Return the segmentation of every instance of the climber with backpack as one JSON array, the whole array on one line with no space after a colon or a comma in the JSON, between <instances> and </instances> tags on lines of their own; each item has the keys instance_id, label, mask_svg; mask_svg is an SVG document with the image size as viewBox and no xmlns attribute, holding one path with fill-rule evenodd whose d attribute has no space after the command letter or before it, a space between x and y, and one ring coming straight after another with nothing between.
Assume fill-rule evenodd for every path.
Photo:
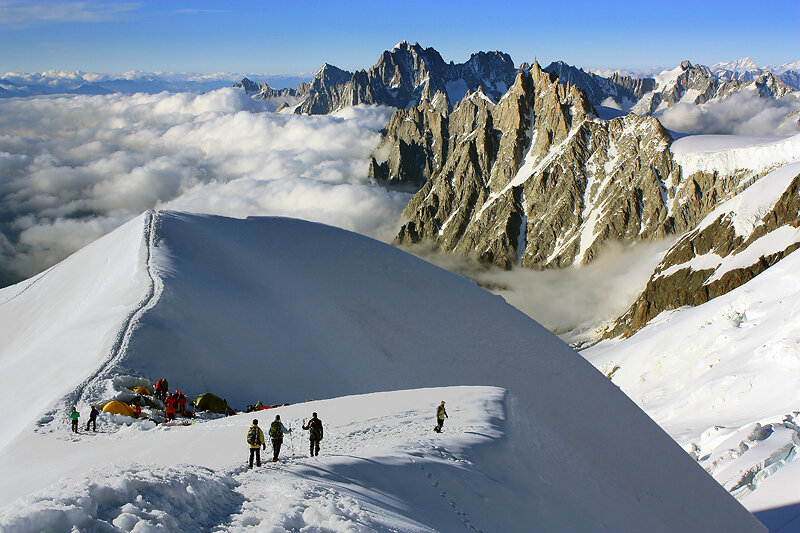
<instances>
[{"instance_id":1,"label":"climber with backpack","mask_svg":"<svg viewBox=\"0 0 800 533\"><path fill-rule=\"evenodd\" d=\"M258 419L254 419L247 433L247 442L250 448L249 465L248 467L252 469L254 456L256 460L256 464L259 468L261 464L260 453L262 446L265 451L266 447L265 437L263 431L258 426Z\"/></svg>"},{"instance_id":2,"label":"climber with backpack","mask_svg":"<svg viewBox=\"0 0 800 533\"><path fill-rule=\"evenodd\" d=\"M323 437L323 426L321 420L317 417L317 413L313 411L312 417L307 424L303 423L302 430L309 430L310 444L310 452L311 456L318 456L320 447L320 442Z\"/></svg>"},{"instance_id":3,"label":"climber with backpack","mask_svg":"<svg viewBox=\"0 0 800 533\"><path fill-rule=\"evenodd\" d=\"M278 461L279 454L283 440L283 435L286 433L291 433L291 430L286 428L282 423L280 419L280 415L276 415L275 420L270 424L269 435L271 439L273 448L273 462Z\"/></svg>"}]
</instances>

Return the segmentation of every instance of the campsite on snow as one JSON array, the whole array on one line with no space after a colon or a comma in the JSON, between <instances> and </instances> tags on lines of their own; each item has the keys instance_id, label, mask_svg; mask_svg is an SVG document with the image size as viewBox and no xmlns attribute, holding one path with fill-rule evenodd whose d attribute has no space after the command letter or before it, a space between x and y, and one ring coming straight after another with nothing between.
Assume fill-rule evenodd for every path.
<instances>
[{"instance_id":1,"label":"campsite on snow","mask_svg":"<svg viewBox=\"0 0 800 533\"><path fill-rule=\"evenodd\" d=\"M797 59L800 2L777 0L768 6L676 0L667 6L573 2L435 3L410 0L401 6L363 0L307 6L276 2L0 0L0 365L0 533L59 532L520 532L800 532L800 63Z\"/></svg>"}]
</instances>

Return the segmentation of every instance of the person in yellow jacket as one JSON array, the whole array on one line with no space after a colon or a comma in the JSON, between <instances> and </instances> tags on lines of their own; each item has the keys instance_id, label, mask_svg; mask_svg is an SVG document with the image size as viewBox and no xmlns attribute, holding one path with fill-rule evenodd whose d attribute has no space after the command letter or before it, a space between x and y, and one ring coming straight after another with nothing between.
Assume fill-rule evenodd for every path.
<instances>
[{"instance_id":1,"label":"person in yellow jacket","mask_svg":"<svg viewBox=\"0 0 800 533\"><path fill-rule=\"evenodd\" d=\"M439 406L438 406L436 415L437 417L437 425L433 430L440 433L446 417L448 417L447 413L445 409L445 403L443 400Z\"/></svg>"},{"instance_id":2,"label":"person in yellow jacket","mask_svg":"<svg viewBox=\"0 0 800 533\"><path fill-rule=\"evenodd\" d=\"M250 449L249 466L252 470L254 457L255 457L257 466L261 466L260 452L261 448L266 449L266 443L264 433L258 426L258 419L254 419L252 424L248 430L246 439Z\"/></svg>"}]
</instances>

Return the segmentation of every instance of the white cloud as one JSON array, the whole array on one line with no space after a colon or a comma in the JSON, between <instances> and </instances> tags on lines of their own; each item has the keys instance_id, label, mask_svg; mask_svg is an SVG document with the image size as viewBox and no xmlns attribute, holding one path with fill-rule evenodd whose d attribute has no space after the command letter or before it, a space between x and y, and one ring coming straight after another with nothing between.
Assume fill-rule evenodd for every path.
<instances>
[{"instance_id":1,"label":"white cloud","mask_svg":"<svg viewBox=\"0 0 800 533\"><path fill-rule=\"evenodd\" d=\"M795 121L784 121L788 114L800 107L798 100L793 93L781 99L762 98L747 90L742 90L721 101L714 101L701 105L681 103L656 114L665 127L677 132L690 133L755 135L789 135L797 133L800 129Z\"/></svg>"},{"instance_id":2,"label":"white cloud","mask_svg":"<svg viewBox=\"0 0 800 533\"><path fill-rule=\"evenodd\" d=\"M141 4L126 2L87 2L35 1L30 0L16 1L0 1L0 25L9 25L13 27L24 28L40 24L67 22L101 22L119 19L123 14L138 9Z\"/></svg>"},{"instance_id":3,"label":"white cloud","mask_svg":"<svg viewBox=\"0 0 800 533\"><path fill-rule=\"evenodd\" d=\"M430 250L418 245L407 250L443 268L474 280L477 284L502 297L509 303L555 333L565 333L571 331L574 336L583 330L598 327L624 313L645 287L648 280L663 254L675 240L669 238L654 243L641 241L629 244L607 242L597 260L585 266L541 271L519 268L507 270ZM579 340L577 336L564 339L570 341Z\"/></svg>"},{"instance_id":4,"label":"white cloud","mask_svg":"<svg viewBox=\"0 0 800 533\"><path fill-rule=\"evenodd\" d=\"M329 116L282 115L266 112L266 104L252 99L235 89L223 89L199 95L190 93L26 98L0 100L0 282L31 276L148 208L156 207L235 216L266 215L292 216L327 223L386 240L392 239L399 214L411 196L368 184L367 175L369 155L380 140L380 131L392 113L390 108L357 107Z\"/></svg>"}]
</instances>

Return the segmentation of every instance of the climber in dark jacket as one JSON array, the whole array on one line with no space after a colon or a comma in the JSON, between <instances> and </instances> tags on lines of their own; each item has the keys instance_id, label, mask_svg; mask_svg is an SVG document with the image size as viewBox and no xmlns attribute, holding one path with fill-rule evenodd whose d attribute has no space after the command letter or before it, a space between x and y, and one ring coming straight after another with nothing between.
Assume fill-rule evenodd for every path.
<instances>
[{"instance_id":1,"label":"climber in dark jacket","mask_svg":"<svg viewBox=\"0 0 800 533\"><path fill-rule=\"evenodd\" d=\"M86 431L89 431L91 424L93 432L96 432L96 419L99 414L99 410L93 405L89 416L89 420L87 422Z\"/></svg>"},{"instance_id":2,"label":"climber in dark jacket","mask_svg":"<svg viewBox=\"0 0 800 533\"><path fill-rule=\"evenodd\" d=\"M302 426L302 429L309 430L310 444L310 456L318 456L320 448L320 442L323 437L323 426L321 420L317 418L317 414L315 411L308 423Z\"/></svg>"}]
</instances>

